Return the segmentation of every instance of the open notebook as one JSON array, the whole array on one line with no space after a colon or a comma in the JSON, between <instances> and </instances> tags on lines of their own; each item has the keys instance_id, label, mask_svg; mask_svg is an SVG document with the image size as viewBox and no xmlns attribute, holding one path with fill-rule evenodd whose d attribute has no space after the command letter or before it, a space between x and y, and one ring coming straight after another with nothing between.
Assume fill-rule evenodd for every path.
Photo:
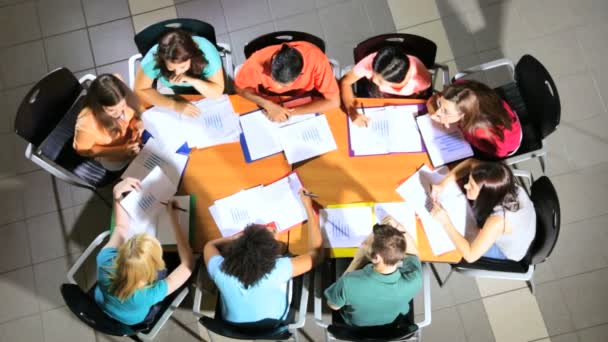
<instances>
[{"instance_id":1,"label":"open notebook","mask_svg":"<svg viewBox=\"0 0 608 342\"><path fill-rule=\"evenodd\" d=\"M431 119L429 114L417 116L416 120L430 159L434 167L438 167L452 162L470 157L474 155L471 145L465 140L463 134L457 125L451 125L449 129Z\"/></svg>"}]
</instances>

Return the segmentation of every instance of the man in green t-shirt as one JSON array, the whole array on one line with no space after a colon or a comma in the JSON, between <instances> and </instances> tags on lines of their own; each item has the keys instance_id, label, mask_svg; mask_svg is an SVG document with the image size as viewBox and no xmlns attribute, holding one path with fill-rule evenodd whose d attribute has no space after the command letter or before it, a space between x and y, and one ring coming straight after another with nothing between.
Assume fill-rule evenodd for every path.
<instances>
[{"instance_id":1,"label":"man in green t-shirt","mask_svg":"<svg viewBox=\"0 0 608 342\"><path fill-rule=\"evenodd\" d=\"M331 309L338 310L346 323L355 326L377 326L391 323L401 314L406 315L410 309L409 303L422 286L422 271L418 253L413 240L401 225L390 217L373 226L373 232L370 236L362 245L353 261L342 277L327 289L324 294ZM371 263L358 270L353 270L368 259Z\"/></svg>"}]
</instances>

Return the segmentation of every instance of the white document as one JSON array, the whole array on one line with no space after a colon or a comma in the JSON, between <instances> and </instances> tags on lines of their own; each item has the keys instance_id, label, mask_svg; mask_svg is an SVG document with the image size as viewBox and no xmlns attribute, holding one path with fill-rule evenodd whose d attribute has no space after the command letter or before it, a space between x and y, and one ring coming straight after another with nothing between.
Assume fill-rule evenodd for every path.
<instances>
[{"instance_id":1,"label":"white document","mask_svg":"<svg viewBox=\"0 0 608 342\"><path fill-rule=\"evenodd\" d=\"M186 137L181 134L181 124L179 118L180 114L172 110L157 107L153 107L142 113L142 118L145 128L152 136L156 138L160 145L173 152L177 151L186 141Z\"/></svg>"},{"instance_id":2,"label":"white document","mask_svg":"<svg viewBox=\"0 0 608 342\"><path fill-rule=\"evenodd\" d=\"M432 171L425 165L395 190L409 203L413 206L421 221L425 230L433 253L437 255L453 250L455 247L442 225L433 218L430 213L432 209L432 200L430 196L431 190L431 185L439 183L448 173L447 167ZM464 237L467 230L478 228L466 196L462 192L456 183L449 183L439 197L439 202L446 211L457 231Z\"/></svg>"},{"instance_id":3,"label":"white document","mask_svg":"<svg viewBox=\"0 0 608 342\"><path fill-rule=\"evenodd\" d=\"M306 211L302 203L299 194L299 190L303 187L296 173L291 173L290 175L279 180L271 184L264 186L263 190L265 200L272 209L273 216L272 218L276 225L278 231L282 231L300 223L307 219Z\"/></svg>"},{"instance_id":4,"label":"white document","mask_svg":"<svg viewBox=\"0 0 608 342\"><path fill-rule=\"evenodd\" d=\"M176 245L176 242L170 217L167 210L162 210L158 217L155 231L157 239L164 245ZM183 234L187 241L189 240L190 224L190 195L185 196L175 196L171 199L176 201L178 207L187 211L176 210L180 227Z\"/></svg>"},{"instance_id":5,"label":"white document","mask_svg":"<svg viewBox=\"0 0 608 342\"><path fill-rule=\"evenodd\" d=\"M470 157L474 154L470 144L465 140L461 131L457 125L452 125L448 130L442 125L433 121L428 113L427 115L418 116L416 120L432 164L436 167L458 160Z\"/></svg>"},{"instance_id":6,"label":"white document","mask_svg":"<svg viewBox=\"0 0 608 342\"><path fill-rule=\"evenodd\" d=\"M160 167L157 166L141 181L141 190L137 191L131 191L120 203L130 217L131 223L135 228L133 234L140 233L150 229L154 226L158 215L165 207L161 202L166 203L176 193L176 186L171 181L163 172Z\"/></svg>"},{"instance_id":7,"label":"white document","mask_svg":"<svg viewBox=\"0 0 608 342\"><path fill-rule=\"evenodd\" d=\"M372 207L368 206L357 206L355 207L331 208L322 209L319 214L320 218L320 225L325 235L324 244L326 248L355 247L359 247L363 241L367 238L372 231L373 219Z\"/></svg>"},{"instance_id":8,"label":"white document","mask_svg":"<svg viewBox=\"0 0 608 342\"><path fill-rule=\"evenodd\" d=\"M164 149L155 138L150 137L138 155L136 156L122 175L121 178L132 177L141 180L153 169L158 165L171 181L173 184L178 185L182 174L185 168L189 156L187 156Z\"/></svg>"},{"instance_id":9,"label":"white document","mask_svg":"<svg viewBox=\"0 0 608 342\"><path fill-rule=\"evenodd\" d=\"M280 140L289 164L293 164L328 152L337 149L336 143L326 118L325 115L320 115L313 118L283 127L280 131Z\"/></svg>"},{"instance_id":10,"label":"white document","mask_svg":"<svg viewBox=\"0 0 608 342\"><path fill-rule=\"evenodd\" d=\"M366 114L370 119L369 127L358 127L349 120L350 140L351 148L356 155L368 155L383 154L403 152L418 152L422 150L422 144L414 116L417 111L417 106L387 106L389 107L371 108L366 110Z\"/></svg>"},{"instance_id":11,"label":"white document","mask_svg":"<svg viewBox=\"0 0 608 342\"><path fill-rule=\"evenodd\" d=\"M283 127L288 126L315 117L315 114L294 115L284 122L273 122L268 119L261 110L240 116L240 123L247 145L249 151L250 159L255 160L269 156L283 151L283 147L281 143L279 130Z\"/></svg>"},{"instance_id":12,"label":"white document","mask_svg":"<svg viewBox=\"0 0 608 342\"><path fill-rule=\"evenodd\" d=\"M417 242L416 223L415 211L410 205L405 202L384 202L382 203L375 203L374 208L376 223L381 223L382 219L387 216L391 216L398 222L404 226L406 230L412 237Z\"/></svg>"},{"instance_id":13,"label":"white document","mask_svg":"<svg viewBox=\"0 0 608 342\"><path fill-rule=\"evenodd\" d=\"M210 211L215 220L218 227L223 236L228 236L240 231L250 224L267 224L272 222L271 216L273 208L269 208L264 200L260 200L264 198L263 189L263 185L238 192L232 195L216 201L213 206L213 210L210 206Z\"/></svg>"}]
</instances>

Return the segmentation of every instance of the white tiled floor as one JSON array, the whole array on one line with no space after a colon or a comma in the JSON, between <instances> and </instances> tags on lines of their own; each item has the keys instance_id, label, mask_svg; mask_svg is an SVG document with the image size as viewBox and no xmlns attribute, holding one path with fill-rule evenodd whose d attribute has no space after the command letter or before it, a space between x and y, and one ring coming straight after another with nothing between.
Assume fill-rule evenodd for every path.
<instances>
[{"instance_id":1,"label":"white tiled floor","mask_svg":"<svg viewBox=\"0 0 608 342\"><path fill-rule=\"evenodd\" d=\"M608 76L606 69L608 0L289 0L1 0L0 5L0 131L0 237L0 341L122 341L96 333L79 323L64 307L58 289L67 268L84 248L108 223L108 209L88 192L59 183L54 187L50 177L23 157L25 143L11 132L18 103L33 83L57 65L68 65L78 76L86 73L119 72L126 78L127 58L136 52L132 34L158 20L176 17L194 17L214 24L218 40L232 44L236 64L243 62L242 46L253 37L276 30L294 29L313 33L326 40L328 54L345 66L352 63L352 47L361 40L377 34L396 31L420 34L438 43L437 61L446 63L454 71L505 56L515 61L528 52L543 62L555 79L562 101L562 124L548 139L549 160L548 173L559 191L562 207L562 233L551 260L537 268L538 296L532 298L522 282L472 280L456 274L444 288L433 284L433 324L423 332L426 341L606 341L608 337L608 297L605 290L608 279L608 202L605 198L608 191ZM186 307L176 317L188 330L171 321L156 340L195 341L199 329ZM309 319L304 330L304 340L319 341L321 332ZM81 276L83 283L90 283L93 266L90 262ZM493 73L482 77L495 86L500 77ZM537 162L523 163L539 175Z\"/></svg>"}]
</instances>

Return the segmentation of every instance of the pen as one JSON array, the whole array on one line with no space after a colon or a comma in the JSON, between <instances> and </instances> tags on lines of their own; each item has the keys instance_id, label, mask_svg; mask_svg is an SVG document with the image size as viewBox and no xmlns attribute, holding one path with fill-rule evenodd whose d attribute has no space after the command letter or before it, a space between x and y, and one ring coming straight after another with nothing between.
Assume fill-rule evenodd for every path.
<instances>
[{"instance_id":1,"label":"pen","mask_svg":"<svg viewBox=\"0 0 608 342\"><path fill-rule=\"evenodd\" d=\"M175 209L185 212L187 212L187 210L177 206L174 206ZM170 203L166 202L160 202L161 204L166 206L167 205Z\"/></svg>"},{"instance_id":2,"label":"pen","mask_svg":"<svg viewBox=\"0 0 608 342\"><path fill-rule=\"evenodd\" d=\"M306 196L310 197L314 197L318 198L319 196L316 194L311 192L305 191L303 191L303 194Z\"/></svg>"},{"instance_id":3,"label":"pen","mask_svg":"<svg viewBox=\"0 0 608 342\"><path fill-rule=\"evenodd\" d=\"M360 103L360 108L362 112L363 113L361 114L365 116L366 115L365 112L365 108L363 104L364 103Z\"/></svg>"}]
</instances>

